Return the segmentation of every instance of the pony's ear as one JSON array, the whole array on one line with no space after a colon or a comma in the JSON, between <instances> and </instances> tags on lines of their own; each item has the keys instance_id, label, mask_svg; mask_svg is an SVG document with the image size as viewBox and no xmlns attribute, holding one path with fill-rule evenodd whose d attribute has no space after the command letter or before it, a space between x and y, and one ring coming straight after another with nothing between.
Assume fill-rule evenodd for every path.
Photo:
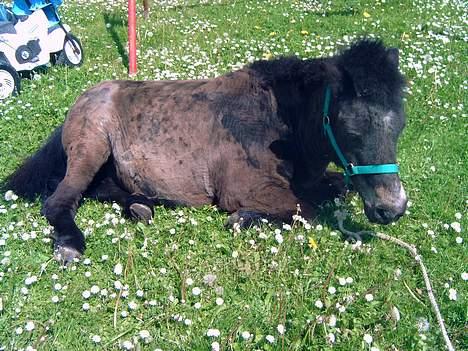
<instances>
[{"instance_id":1,"label":"pony's ear","mask_svg":"<svg viewBox=\"0 0 468 351\"><path fill-rule=\"evenodd\" d=\"M398 48L391 48L387 49L387 57L388 61L397 67L399 66L399 52Z\"/></svg>"}]
</instances>

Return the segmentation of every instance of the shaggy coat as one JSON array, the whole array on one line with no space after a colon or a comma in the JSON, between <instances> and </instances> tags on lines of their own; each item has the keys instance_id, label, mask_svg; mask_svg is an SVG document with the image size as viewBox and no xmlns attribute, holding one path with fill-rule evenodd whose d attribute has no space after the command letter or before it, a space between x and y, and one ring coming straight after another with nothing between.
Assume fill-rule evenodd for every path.
<instances>
[{"instance_id":1,"label":"shaggy coat","mask_svg":"<svg viewBox=\"0 0 468 351\"><path fill-rule=\"evenodd\" d=\"M261 217L288 221L299 203L305 217L313 217L313 205L343 192L343 177L326 173L327 164L338 159L323 132L322 117L324 91L328 85L333 91L329 117L338 141L347 157L355 164L392 163L396 161L396 143L404 124L402 101L403 78L398 71L398 54L396 49L386 49L381 42L362 40L335 57L303 60L294 57L256 62L240 70L213 79L188 81L106 81L86 91L71 108L63 125L59 127L46 144L8 179L7 187L28 199L41 195L44 201L43 213L56 230L56 249L68 260L84 251L84 238L74 221L75 213L83 196L122 203L130 216L146 220L151 218L152 206L158 204L196 206L214 204L231 214L230 224L240 220L246 225ZM386 223L399 217L406 206L406 197L397 175L356 176L355 186L363 198L368 216L371 220Z\"/></svg>"}]
</instances>

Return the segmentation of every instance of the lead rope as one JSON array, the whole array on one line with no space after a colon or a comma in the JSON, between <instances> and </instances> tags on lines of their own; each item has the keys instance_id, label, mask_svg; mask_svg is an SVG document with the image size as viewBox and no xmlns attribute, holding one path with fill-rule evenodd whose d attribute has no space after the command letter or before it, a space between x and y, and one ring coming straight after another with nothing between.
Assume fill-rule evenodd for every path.
<instances>
[{"instance_id":1,"label":"lead rope","mask_svg":"<svg viewBox=\"0 0 468 351\"><path fill-rule=\"evenodd\" d=\"M422 273L430 301L437 318L440 329L443 335L446 346L449 351L455 351L447 332L444 321L440 312L440 309L436 301L428 274L421 255L418 254L416 247L401 240L383 233L368 231L363 231L355 232L349 231L344 228L343 223L347 216L347 212L342 210L336 210L334 215L338 222L339 230L344 234L356 240L362 241L361 239L361 235L370 235L396 244L408 250L415 260L415 261L419 263Z\"/></svg>"}]
</instances>

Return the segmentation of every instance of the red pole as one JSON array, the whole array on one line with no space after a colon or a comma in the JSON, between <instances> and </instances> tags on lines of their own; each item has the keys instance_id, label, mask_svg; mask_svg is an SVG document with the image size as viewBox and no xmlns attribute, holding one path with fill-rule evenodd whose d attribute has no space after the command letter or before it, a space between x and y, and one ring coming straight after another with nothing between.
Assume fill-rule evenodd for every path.
<instances>
[{"instance_id":1,"label":"red pole","mask_svg":"<svg viewBox=\"0 0 468 351\"><path fill-rule=\"evenodd\" d=\"M129 75L131 76L136 75L137 71L137 67L136 44L136 0L128 0L128 30L129 52Z\"/></svg>"}]
</instances>

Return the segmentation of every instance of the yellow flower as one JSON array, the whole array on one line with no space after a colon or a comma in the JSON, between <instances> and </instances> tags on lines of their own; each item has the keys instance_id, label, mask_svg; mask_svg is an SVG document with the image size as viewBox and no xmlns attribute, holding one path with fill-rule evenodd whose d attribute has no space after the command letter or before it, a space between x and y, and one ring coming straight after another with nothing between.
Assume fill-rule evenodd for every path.
<instances>
[{"instance_id":1,"label":"yellow flower","mask_svg":"<svg viewBox=\"0 0 468 351\"><path fill-rule=\"evenodd\" d=\"M260 26L256 25L253 27L258 30L262 29L261 28Z\"/></svg>"},{"instance_id":2,"label":"yellow flower","mask_svg":"<svg viewBox=\"0 0 468 351\"><path fill-rule=\"evenodd\" d=\"M367 18L371 17L371 15L366 11L364 11L363 16Z\"/></svg>"},{"instance_id":3,"label":"yellow flower","mask_svg":"<svg viewBox=\"0 0 468 351\"><path fill-rule=\"evenodd\" d=\"M302 30L301 33L303 35L307 35L310 33L306 30Z\"/></svg>"},{"instance_id":4,"label":"yellow flower","mask_svg":"<svg viewBox=\"0 0 468 351\"><path fill-rule=\"evenodd\" d=\"M264 52L262 56L264 58L262 59L269 60L271 59L273 55L269 52L265 53Z\"/></svg>"},{"instance_id":5,"label":"yellow flower","mask_svg":"<svg viewBox=\"0 0 468 351\"><path fill-rule=\"evenodd\" d=\"M309 239L308 244L309 248L316 250L318 247L318 246L315 240L311 237L309 237Z\"/></svg>"},{"instance_id":6,"label":"yellow flower","mask_svg":"<svg viewBox=\"0 0 468 351\"><path fill-rule=\"evenodd\" d=\"M269 35L271 36L275 36L277 33L273 31L274 32L270 32Z\"/></svg>"}]
</instances>

